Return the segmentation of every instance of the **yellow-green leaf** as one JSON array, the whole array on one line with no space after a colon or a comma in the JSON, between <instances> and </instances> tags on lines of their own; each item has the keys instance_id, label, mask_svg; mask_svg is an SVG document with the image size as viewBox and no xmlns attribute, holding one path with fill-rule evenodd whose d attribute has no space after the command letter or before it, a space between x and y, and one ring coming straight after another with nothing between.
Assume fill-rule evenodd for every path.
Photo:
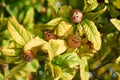
<instances>
[{"instance_id":1,"label":"yellow-green leaf","mask_svg":"<svg viewBox=\"0 0 120 80\"><path fill-rule=\"evenodd\" d=\"M61 37L65 35L68 35L66 34L72 27L72 25L64 21L61 21L55 29L55 33L56 35ZM72 34L74 32L68 32Z\"/></svg>"},{"instance_id":2,"label":"yellow-green leaf","mask_svg":"<svg viewBox=\"0 0 120 80\"><path fill-rule=\"evenodd\" d=\"M49 22L45 24L41 24L41 26L45 27L50 26L56 26L62 19L62 17L57 17L59 18L55 18L50 21Z\"/></svg>"},{"instance_id":3,"label":"yellow-green leaf","mask_svg":"<svg viewBox=\"0 0 120 80\"><path fill-rule=\"evenodd\" d=\"M72 80L75 75L76 71L76 70L68 68L64 68L63 70L62 68L62 73L60 79L61 80Z\"/></svg>"},{"instance_id":4,"label":"yellow-green leaf","mask_svg":"<svg viewBox=\"0 0 120 80\"><path fill-rule=\"evenodd\" d=\"M33 22L34 20L34 9L33 8L29 8L24 19L23 24L23 25L29 29L32 29L34 24Z\"/></svg>"},{"instance_id":5,"label":"yellow-green leaf","mask_svg":"<svg viewBox=\"0 0 120 80\"><path fill-rule=\"evenodd\" d=\"M21 80L23 80L27 77L33 72L36 72L38 70L39 66L39 62L35 59L33 61L28 63L25 65L24 66L21 70L20 68L20 71L16 74L14 76L15 80L23 79Z\"/></svg>"},{"instance_id":6,"label":"yellow-green leaf","mask_svg":"<svg viewBox=\"0 0 120 80\"><path fill-rule=\"evenodd\" d=\"M31 50L35 53L39 50L40 46L41 46L46 43L46 41L38 37L36 37L34 38L29 41L28 40L28 44L27 42L24 47L24 51Z\"/></svg>"},{"instance_id":7,"label":"yellow-green leaf","mask_svg":"<svg viewBox=\"0 0 120 80\"><path fill-rule=\"evenodd\" d=\"M86 57L81 57L80 62L80 74L81 80L89 80L90 74L89 76L89 71L87 59Z\"/></svg>"},{"instance_id":8,"label":"yellow-green leaf","mask_svg":"<svg viewBox=\"0 0 120 80\"><path fill-rule=\"evenodd\" d=\"M15 17L11 17L13 18L9 18L8 25L8 29L12 37L18 44L22 46L29 40L31 39L29 38L31 38L29 33L25 30L23 26L19 24L17 20L16 21Z\"/></svg>"},{"instance_id":9,"label":"yellow-green leaf","mask_svg":"<svg viewBox=\"0 0 120 80\"><path fill-rule=\"evenodd\" d=\"M98 4L97 0L84 0L84 11L91 11L95 9L98 5Z\"/></svg>"},{"instance_id":10,"label":"yellow-green leaf","mask_svg":"<svg viewBox=\"0 0 120 80\"><path fill-rule=\"evenodd\" d=\"M58 40L60 39L54 40L52 38L49 42L48 52L49 58L51 61L53 57L57 55L61 54L66 51L67 47L65 41L63 40Z\"/></svg>"},{"instance_id":11,"label":"yellow-green leaf","mask_svg":"<svg viewBox=\"0 0 120 80\"><path fill-rule=\"evenodd\" d=\"M50 3L48 4L52 4L51 5L54 9L56 11L56 13L61 6L61 3L57 0L46 0Z\"/></svg>"},{"instance_id":12,"label":"yellow-green leaf","mask_svg":"<svg viewBox=\"0 0 120 80\"><path fill-rule=\"evenodd\" d=\"M93 46L93 47L95 50L99 50L101 47L101 37L99 31L98 31L96 26L93 21L86 19L84 19L81 24L83 27L85 31L85 33L89 41L92 42Z\"/></svg>"},{"instance_id":13,"label":"yellow-green leaf","mask_svg":"<svg viewBox=\"0 0 120 80\"><path fill-rule=\"evenodd\" d=\"M14 75L20 71L22 68L23 70L23 68L26 64L26 62L21 62L20 64L15 67L11 70L10 71L5 77L5 80L10 80L8 79L14 76L12 75Z\"/></svg>"},{"instance_id":14,"label":"yellow-green leaf","mask_svg":"<svg viewBox=\"0 0 120 80\"><path fill-rule=\"evenodd\" d=\"M69 17L70 12L72 8L70 7L72 6L63 5L65 6L62 6L58 12L58 16L59 15L63 17ZM63 15L63 13L64 13L64 14Z\"/></svg>"},{"instance_id":15,"label":"yellow-green leaf","mask_svg":"<svg viewBox=\"0 0 120 80\"><path fill-rule=\"evenodd\" d=\"M4 80L4 78L2 74L0 72L0 80Z\"/></svg>"},{"instance_id":16,"label":"yellow-green leaf","mask_svg":"<svg viewBox=\"0 0 120 80\"><path fill-rule=\"evenodd\" d=\"M80 65L80 59L77 54L78 53L72 52L67 52L69 53L65 53L56 57L53 59L53 63L62 67L73 68L75 68Z\"/></svg>"},{"instance_id":17,"label":"yellow-green leaf","mask_svg":"<svg viewBox=\"0 0 120 80\"><path fill-rule=\"evenodd\" d=\"M120 55L115 61L116 64L118 65L120 62Z\"/></svg>"},{"instance_id":18,"label":"yellow-green leaf","mask_svg":"<svg viewBox=\"0 0 120 80\"><path fill-rule=\"evenodd\" d=\"M51 62L47 62L47 67L49 71L54 79L55 80L59 80L60 77L62 73L62 69L58 66L54 66Z\"/></svg>"},{"instance_id":19,"label":"yellow-green leaf","mask_svg":"<svg viewBox=\"0 0 120 80\"><path fill-rule=\"evenodd\" d=\"M62 73L62 69L58 66L54 66L54 80L59 80L60 77Z\"/></svg>"},{"instance_id":20,"label":"yellow-green leaf","mask_svg":"<svg viewBox=\"0 0 120 80\"><path fill-rule=\"evenodd\" d=\"M96 12L87 13L84 15L86 19L87 17L89 19L98 17L106 11L107 8L106 5L103 9Z\"/></svg>"},{"instance_id":21,"label":"yellow-green leaf","mask_svg":"<svg viewBox=\"0 0 120 80\"><path fill-rule=\"evenodd\" d=\"M117 1L112 0L114 1L112 2L114 6L118 9L120 9L120 0L115 0Z\"/></svg>"},{"instance_id":22,"label":"yellow-green leaf","mask_svg":"<svg viewBox=\"0 0 120 80\"><path fill-rule=\"evenodd\" d=\"M113 18L114 19L110 19L111 23L116 27L116 29L120 31L120 20Z\"/></svg>"},{"instance_id":23,"label":"yellow-green leaf","mask_svg":"<svg viewBox=\"0 0 120 80\"><path fill-rule=\"evenodd\" d=\"M2 48L1 53L2 51L2 55L7 56L18 56L21 51L21 49L12 49L6 48Z\"/></svg>"},{"instance_id":24,"label":"yellow-green leaf","mask_svg":"<svg viewBox=\"0 0 120 80\"><path fill-rule=\"evenodd\" d=\"M37 24L36 27L41 28L43 30L53 30L59 23L62 19L62 17L57 17L59 18L55 18L44 24Z\"/></svg>"}]
</instances>

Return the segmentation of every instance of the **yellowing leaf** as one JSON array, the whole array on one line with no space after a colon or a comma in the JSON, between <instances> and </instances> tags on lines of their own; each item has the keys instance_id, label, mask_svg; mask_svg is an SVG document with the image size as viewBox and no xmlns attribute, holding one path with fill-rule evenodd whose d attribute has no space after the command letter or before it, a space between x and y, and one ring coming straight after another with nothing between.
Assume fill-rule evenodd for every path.
<instances>
[{"instance_id":1,"label":"yellowing leaf","mask_svg":"<svg viewBox=\"0 0 120 80\"><path fill-rule=\"evenodd\" d=\"M115 19L110 19L111 23L116 27L116 29L120 31L120 20L113 18Z\"/></svg>"},{"instance_id":2,"label":"yellowing leaf","mask_svg":"<svg viewBox=\"0 0 120 80\"><path fill-rule=\"evenodd\" d=\"M86 57L81 57L80 62L80 74L81 80L89 80L90 74L89 76L89 72L88 63Z\"/></svg>"},{"instance_id":3,"label":"yellowing leaf","mask_svg":"<svg viewBox=\"0 0 120 80\"><path fill-rule=\"evenodd\" d=\"M91 11L95 9L98 5L98 4L97 0L84 0L84 6L85 4L84 9L86 11Z\"/></svg>"},{"instance_id":4,"label":"yellowing leaf","mask_svg":"<svg viewBox=\"0 0 120 80\"><path fill-rule=\"evenodd\" d=\"M1 53L2 51L2 55L7 56L17 56L21 51L21 49L12 49L6 48L2 48Z\"/></svg>"},{"instance_id":5,"label":"yellowing leaf","mask_svg":"<svg viewBox=\"0 0 120 80\"><path fill-rule=\"evenodd\" d=\"M40 49L44 52L48 53L49 46L49 42L47 42L41 46Z\"/></svg>"},{"instance_id":6,"label":"yellowing leaf","mask_svg":"<svg viewBox=\"0 0 120 80\"><path fill-rule=\"evenodd\" d=\"M54 80L59 80L60 77L62 73L62 69L58 66L54 66Z\"/></svg>"},{"instance_id":7,"label":"yellowing leaf","mask_svg":"<svg viewBox=\"0 0 120 80\"><path fill-rule=\"evenodd\" d=\"M92 42L93 46L93 47L95 50L99 50L101 47L101 37L99 31L97 29L96 25L94 24L95 23L87 19L84 19L81 24L83 27L85 31L85 33L89 41Z\"/></svg>"},{"instance_id":8,"label":"yellowing leaf","mask_svg":"<svg viewBox=\"0 0 120 80\"><path fill-rule=\"evenodd\" d=\"M30 36L27 31L26 31L22 25L20 25L14 17L13 17L9 19L8 24L8 29L12 37L18 44L22 46L29 40L30 40L31 37Z\"/></svg>"},{"instance_id":9,"label":"yellowing leaf","mask_svg":"<svg viewBox=\"0 0 120 80\"><path fill-rule=\"evenodd\" d=\"M4 78L2 74L0 72L0 80L4 80Z\"/></svg>"},{"instance_id":10,"label":"yellowing leaf","mask_svg":"<svg viewBox=\"0 0 120 80\"><path fill-rule=\"evenodd\" d=\"M56 35L61 37L65 35L66 35L66 34L68 31L69 30L72 28L72 25L64 21L61 21L57 27L56 26L55 33ZM68 32L72 34L74 32Z\"/></svg>"},{"instance_id":11,"label":"yellowing leaf","mask_svg":"<svg viewBox=\"0 0 120 80\"><path fill-rule=\"evenodd\" d=\"M59 80L60 77L62 73L62 69L58 66L54 66L51 62L47 62L47 67L49 70L51 74L54 79L55 80Z\"/></svg>"},{"instance_id":12,"label":"yellowing leaf","mask_svg":"<svg viewBox=\"0 0 120 80\"><path fill-rule=\"evenodd\" d=\"M46 41L38 37L36 37L32 39L27 43L26 43L24 47L24 51L31 50L35 53L39 50L40 46L41 46L46 43ZM37 51L37 49L38 49L38 50Z\"/></svg>"},{"instance_id":13,"label":"yellowing leaf","mask_svg":"<svg viewBox=\"0 0 120 80\"><path fill-rule=\"evenodd\" d=\"M115 7L119 9L120 9L120 0L115 0L117 1L112 0L114 1L112 2Z\"/></svg>"},{"instance_id":14,"label":"yellowing leaf","mask_svg":"<svg viewBox=\"0 0 120 80\"><path fill-rule=\"evenodd\" d=\"M64 40L58 40L60 39L54 40L53 39L49 41L49 43L48 54L51 61L53 57L62 53L65 52L65 51L67 48L66 44Z\"/></svg>"},{"instance_id":15,"label":"yellowing leaf","mask_svg":"<svg viewBox=\"0 0 120 80\"><path fill-rule=\"evenodd\" d=\"M118 65L120 62L120 55L115 61L116 64Z\"/></svg>"}]
</instances>

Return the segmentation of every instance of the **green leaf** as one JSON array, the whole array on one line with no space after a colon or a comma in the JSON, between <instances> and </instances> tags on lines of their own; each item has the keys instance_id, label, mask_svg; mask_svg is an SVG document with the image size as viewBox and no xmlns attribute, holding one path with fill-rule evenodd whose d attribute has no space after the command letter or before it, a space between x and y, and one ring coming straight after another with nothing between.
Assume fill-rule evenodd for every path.
<instances>
[{"instance_id":1,"label":"green leaf","mask_svg":"<svg viewBox=\"0 0 120 80\"><path fill-rule=\"evenodd\" d=\"M24 47L24 51L31 50L35 53L39 50L40 46L41 46L46 43L46 41L38 37L36 37L32 39L26 43Z\"/></svg>"},{"instance_id":2,"label":"green leaf","mask_svg":"<svg viewBox=\"0 0 120 80\"><path fill-rule=\"evenodd\" d=\"M64 21L61 21L55 29L55 34L58 36L62 37L68 34L66 34L71 28L72 30L72 25ZM69 32L69 34L72 34L74 32Z\"/></svg>"},{"instance_id":3,"label":"green leaf","mask_svg":"<svg viewBox=\"0 0 120 80\"><path fill-rule=\"evenodd\" d=\"M42 6L42 5L39 1L39 3L35 3L34 7L38 13L39 11L40 13Z\"/></svg>"},{"instance_id":4,"label":"green leaf","mask_svg":"<svg viewBox=\"0 0 120 80\"><path fill-rule=\"evenodd\" d=\"M18 13L19 8L17 7L16 7L13 9L14 6L8 5L6 7L7 12L12 16L15 16L16 17ZM12 9L11 10L11 8L12 8Z\"/></svg>"},{"instance_id":5,"label":"green leaf","mask_svg":"<svg viewBox=\"0 0 120 80\"><path fill-rule=\"evenodd\" d=\"M118 17L120 14L120 12L112 5L108 5L108 10L110 14L111 17L114 18Z\"/></svg>"},{"instance_id":6,"label":"green leaf","mask_svg":"<svg viewBox=\"0 0 120 80\"><path fill-rule=\"evenodd\" d=\"M93 46L93 47L95 50L99 50L101 47L101 37L99 31L97 29L96 25L94 24L95 23L87 19L84 19L81 24L83 27L85 31L85 33L89 41L92 42Z\"/></svg>"},{"instance_id":7,"label":"green leaf","mask_svg":"<svg viewBox=\"0 0 120 80\"><path fill-rule=\"evenodd\" d=\"M8 24L8 29L12 37L19 45L23 46L26 42L30 40L31 37L30 36L27 31L26 31L22 25L20 25L14 17L13 17L9 19Z\"/></svg>"},{"instance_id":8,"label":"green leaf","mask_svg":"<svg viewBox=\"0 0 120 80\"><path fill-rule=\"evenodd\" d=\"M84 0L84 11L91 11L95 9L97 9L95 8L99 5L98 4L97 0Z\"/></svg>"},{"instance_id":9,"label":"green leaf","mask_svg":"<svg viewBox=\"0 0 120 80\"><path fill-rule=\"evenodd\" d=\"M110 18L111 23L116 27L116 29L120 31L120 20L119 20L115 18L111 19Z\"/></svg>"},{"instance_id":10,"label":"green leaf","mask_svg":"<svg viewBox=\"0 0 120 80\"><path fill-rule=\"evenodd\" d=\"M90 19L98 17L106 11L107 7L105 6L103 9L96 12L87 13L83 16L86 16L84 17Z\"/></svg>"},{"instance_id":11,"label":"green leaf","mask_svg":"<svg viewBox=\"0 0 120 80\"><path fill-rule=\"evenodd\" d=\"M63 5L65 6L62 6L58 12L58 15L62 17L69 17L71 9L72 9L71 6ZM63 15L63 13L64 13L64 14Z\"/></svg>"},{"instance_id":12,"label":"green leaf","mask_svg":"<svg viewBox=\"0 0 120 80\"><path fill-rule=\"evenodd\" d=\"M26 13L25 17L23 21L23 25L28 29L33 29L34 23L33 24L34 18L34 9L33 8L29 8L27 12Z\"/></svg>"},{"instance_id":13,"label":"green leaf","mask_svg":"<svg viewBox=\"0 0 120 80\"><path fill-rule=\"evenodd\" d=\"M49 41L48 50L49 59L52 60L53 57L61 54L66 51L67 47L65 41L63 40L56 39L58 40L51 40Z\"/></svg>"},{"instance_id":14,"label":"green leaf","mask_svg":"<svg viewBox=\"0 0 120 80\"><path fill-rule=\"evenodd\" d=\"M74 8L80 8L78 9L82 10L84 6L84 0L69 0L69 5L71 5L73 9ZM78 3L79 3L79 4L78 5Z\"/></svg>"},{"instance_id":15,"label":"green leaf","mask_svg":"<svg viewBox=\"0 0 120 80\"><path fill-rule=\"evenodd\" d=\"M108 44L107 46L104 42L102 48L99 53L100 57L100 60L104 60L111 51L110 47L108 47Z\"/></svg>"},{"instance_id":16,"label":"green leaf","mask_svg":"<svg viewBox=\"0 0 120 80\"><path fill-rule=\"evenodd\" d=\"M80 74L81 80L89 80L90 74L89 76L89 71L87 59L86 57L81 57L80 62Z\"/></svg>"},{"instance_id":17,"label":"green leaf","mask_svg":"<svg viewBox=\"0 0 120 80\"><path fill-rule=\"evenodd\" d=\"M46 0L48 1L51 6L52 4L52 6L56 12L58 11L61 6L61 4L59 0Z\"/></svg>"},{"instance_id":18,"label":"green leaf","mask_svg":"<svg viewBox=\"0 0 120 80\"><path fill-rule=\"evenodd\" d=\"M54 58L53 63L62 67L67 67L68 65L69 68L73 68L77 67L80 63L80 60L78 56L75 52L69 52L71 53L66 53L62 55L58 55L60 56Z\"/></svg>"}]
</instances>

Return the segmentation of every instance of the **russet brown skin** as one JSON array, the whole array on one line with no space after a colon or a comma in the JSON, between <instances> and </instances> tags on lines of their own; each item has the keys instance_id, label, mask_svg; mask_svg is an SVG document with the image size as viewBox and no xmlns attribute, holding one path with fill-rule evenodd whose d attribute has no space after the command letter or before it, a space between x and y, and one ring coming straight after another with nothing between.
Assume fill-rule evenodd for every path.
<instances>
[{"instance_id":1,"label":"russet brown skin","mask_svg":"<svg viewBox=\"0 0 120 80\"><path fill-rule=\"evenodd\" d=\"M51 30L48 30L44 31L44 38L47 42L48 41L51 39L56 39L57 38L53 31Z\"/></svg>"},{"instance_id":2,"label":"russet brown skin","mask_svg":"<svg viewBox=\"0 0 120 80\"><path fill-rule=\"evenodd\" d=\"M70 18L73 23L78 23L82 21L82 19L83 15L79 9L75 9L71 10L70 14Z\"/></svg>"},{"instance_id":3,"label":"russet brown skin","mask_svg":"<svg viewBox=\"0 0 120 80\"><path fill-rule=\"evenodd\" d=\"M21 55L22 60L26 62L29 62L33 60L35 56L34 57L34 53L30 50L26 51L24 51Z\"/></svg>"},{"instance_id":4,"label":"russet brown skin","mask_svg":"<svg viewBox=\"0 0 120 80\"><path fill-rule=\"evenodd\" d=\"M81 38L77 35L74 34L72 35L68 38L68 45L73 48L77 48L80 47L81 43Z\"/></svg>"}]
</instances>

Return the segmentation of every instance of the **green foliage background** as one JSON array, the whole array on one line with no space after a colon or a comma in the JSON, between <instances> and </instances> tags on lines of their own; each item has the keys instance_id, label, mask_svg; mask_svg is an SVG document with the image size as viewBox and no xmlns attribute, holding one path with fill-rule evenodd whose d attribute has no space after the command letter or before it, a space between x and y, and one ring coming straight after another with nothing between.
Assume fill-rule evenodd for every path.
<instances>
[{"instance_id":1,"label":"green foliage background","mask_svg":"<svg viewBox=\"0 0 120 80\"><path fill-rule=\"evenodd\" d=\"M0 0L0 80L120 80L120 0ZM70 48L67 42L68 37L73 34L76 34L80 36L82 40L82 45L78 48ZM70 19L70 11L75 8L80 9L83 14L83 18L82 21L76 24L72 23ZM21 59L21 53L28 50L32 50L35 56L34 60L30 62L26 62ZM46 41L44 40L43 33L44 30L53 30L55 35L58 36L56 40L50 39L52 40Z\"/></svg>"}]
</instances>

